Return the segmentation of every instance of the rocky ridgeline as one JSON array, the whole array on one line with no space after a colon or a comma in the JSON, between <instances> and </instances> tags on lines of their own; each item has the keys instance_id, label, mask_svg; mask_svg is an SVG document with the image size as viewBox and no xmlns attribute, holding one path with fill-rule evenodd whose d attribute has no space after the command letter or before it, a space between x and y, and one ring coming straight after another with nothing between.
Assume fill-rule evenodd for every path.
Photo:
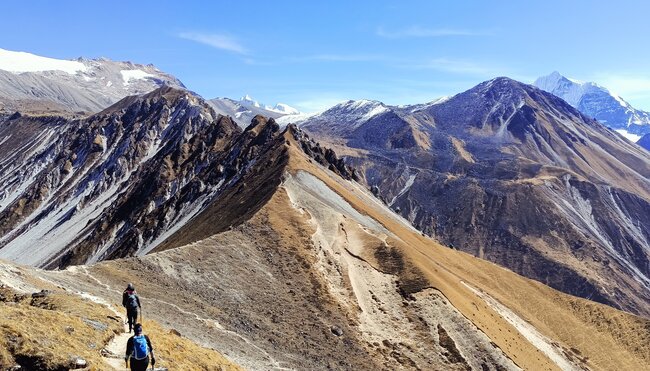
<instances>
[{"instance_id":1,"label":"rocky ridgeline","mask_svg":"<svg viewBox=\"0 0 650 371\"><path fill-rule=\"evenodd\" d=\"M355 169L345 164L345 162L342 158L338 158L334 150L321 146L321 144L315 141L305 132L299 129L294 125L290 125L288 130L291 130L295 140L299 142L303 151L311 158L320 164L344 178L350 180L358 181L360 180Z\"/></svg>"}]
</instances>

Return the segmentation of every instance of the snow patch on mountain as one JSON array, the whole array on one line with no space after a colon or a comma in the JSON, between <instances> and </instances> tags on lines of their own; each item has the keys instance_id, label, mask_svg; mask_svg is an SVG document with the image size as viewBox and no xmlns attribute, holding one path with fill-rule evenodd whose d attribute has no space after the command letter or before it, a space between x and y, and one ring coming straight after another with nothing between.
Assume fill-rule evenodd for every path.
<instances>
[{"instance_id":1,"label":"snow patch on mountain","mask_svg":"<svg viewBox=\"0 0 650 371\"><path fill-rule=\"evenodd\" d=\"M130 62L122 62L112 61L105 58L93 59L62 60L34 55L29 53L9 51L0 48L0 106L4 111L37 112L53 110L80 112L99 112L126 96L142 94L153 90L163 85L184 88L183 84L173 76L162 72L152 65L143 65Z\"/></svg>"},{"instance_id":2,"label":"snow patch on mountain","mask_svg":"<svg viewBox=\"0 0 650 371\"><path fill-rule=\"evenodd\" d=\"M286 115L299 114L300 111L286 104L282 103L278 103L274 106L262 104L255 100L250 95L246 94L245 96L241 98L239 103L243 106L248 107L253 107L276 113L278 113Z\"/></svg>"},{"instance_id":3,"label":"snow patch on mountain","mask_svg":"<svg viewBox=\"0 0 650 371\"><path fill-rule=\"evenodd\" d=\"M258 108L259 108L261 107L260 103L255 100L247 94L245 96L240 99L240 103L245 106L252 106Z\"/></svg>"},{"instance_id":4,"label":"snow patch on mountain","mask_svg":"<svg viewBox=\"0 0 650 371\"><path fill-rule=\"evenodd\" d=\"M62 71L73 75L79 72L85 72L89 68L80 62L69 60L62 60L34 55L29 53L12 51L0 49L0 69L14 73L34 72L53 71Z\"/></svg>"},{"instance_id":5,"label":"snow patch on mountain","mask_svg":"<svg viewBox=\"0 0 650 371\"><path fill-rule=\"evenodd\" d=\"M617 132L627 139L633 142L634 143L638 142L641 138L642 136L631 133L624 129L615 129L616 133Z\"/></svg>"},{"instance_id":6,"label":"snow patch on mountain","mask_svg":"<svg viewBox=\"0 0 650 371\"><path fill-rule=\"evenodd\" d=\"M300 111L286 104L282 103L277 103L271 110L279 113L283 113L289 115L299 114L301 112Z\"/></svg>"},{"instance_id":7,"label":"snow patch on mountain","mask_svg":"<svg viewBox=\"0 0 650 371\"><path fill-rule=\"evenodd\" d=\"M140 80L145 79L149 77L154 77L154 75L141 70L135 69L137 70L121 70L120 72L122 76L123 82L124 85L127 86L131 80Z\"/></svg>"}]
</instances>

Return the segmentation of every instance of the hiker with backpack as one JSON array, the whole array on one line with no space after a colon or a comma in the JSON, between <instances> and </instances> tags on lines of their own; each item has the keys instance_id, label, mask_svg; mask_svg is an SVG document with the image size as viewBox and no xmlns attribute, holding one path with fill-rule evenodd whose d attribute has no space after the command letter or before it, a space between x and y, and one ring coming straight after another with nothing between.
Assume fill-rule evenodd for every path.
<instances>
[{"instance_id":1,"label":"hiker with backpack","mask_svg":"<svg viewBox=\"0 0 650 371\"><path fill-rule=\"evenodd\" d=\"M132 329L138 318L138 314L141 309L140 301L132 283L129 283L126 289L123 293L122 305L126 308L127 312L127 316L129 328L129 334Z\"/></svg>"},{"instance_id":2,"label":"hiker with backpack","mask_svg":"<svg viewBox=\"0 0 650 371\"><path fill-rule=\"evenodd\" d=\"M152 370L156 362L153 352L153 348L150 340L148 336L143 334L142 326L139 322L134 325L134 335L129 338L127 342L125 357L126 366L129 367L129 360L130 362L130 371L145 371L149 365L150 359L151 357L151 362Z\"/></svg>"}]
</instances>

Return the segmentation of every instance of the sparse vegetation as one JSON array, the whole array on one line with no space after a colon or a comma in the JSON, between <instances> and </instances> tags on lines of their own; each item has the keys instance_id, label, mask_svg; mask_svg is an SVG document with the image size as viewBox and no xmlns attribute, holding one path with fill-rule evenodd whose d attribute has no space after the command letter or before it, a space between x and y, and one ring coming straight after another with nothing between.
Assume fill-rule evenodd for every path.
<instances>
[{"instance_id":1,"label":"sparse vegetation","mask_svg":"<svg viewBox=\"0 0 650 371\"><path fill-rule=\"evenodd\" d=\"M19 365L24 370L67 370L73 368L82 368L86 370L105 370L107 366L102 358L101 351L115 335L123 331L122 319L105 306L62 291L51 292L47 291L31 294L22 294L4 286L0 286L0 369L6 369ZM217 351L201 347L177 332L164 329L156 322L148 320L144 324L156 350L158 364L171 370L236 370L241 369L226 359Z\"/></svg>"},{"instance_id":2,"label":"sparse vegetation","mask_svg":"<svg viewBox=\"0 0 650 371\"><path fill-rule=\"evenodd\" d=\"M102 370L102 361L100 351L118 331L122 331L121 321L106 307L63 292L44 292L39 295L21 294L3 286L0 290L0 359L0 365L3 369L17 365L29 370L66 370L72 367L77 359L85 359L89 370Z\"/></svg>"}]
</instances>

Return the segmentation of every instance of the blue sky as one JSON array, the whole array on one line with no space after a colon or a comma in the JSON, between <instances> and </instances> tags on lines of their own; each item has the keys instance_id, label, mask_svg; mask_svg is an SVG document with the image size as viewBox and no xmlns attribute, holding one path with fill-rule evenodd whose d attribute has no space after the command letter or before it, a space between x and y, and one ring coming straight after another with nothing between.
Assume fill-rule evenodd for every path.
<instances>
[{"instance_id":1,"label":"blue sky","mask_svg":"<svg viewBox=\"0 0 650 371\"><path fill-rule=\"evenodd\" d=\"M208 98L223 96L238 98L246 93L267 104L283 102L307 111L317 110L347 99L376 99L391 104L421 103L465 90L484 80L504 75L529 83L539 76L556 70L567 76L582 80L595 81L619 94L637 108L650 110L650 33L647 29L650 1L538 1L431 1L114 1L110 2L54 1L23 1L3 1L2 12L6 15L0 23L0 48L29 52L54 58L98 57L154 64L161 69L177 76L191 89Z\"/></svg>"}]
</instances>

